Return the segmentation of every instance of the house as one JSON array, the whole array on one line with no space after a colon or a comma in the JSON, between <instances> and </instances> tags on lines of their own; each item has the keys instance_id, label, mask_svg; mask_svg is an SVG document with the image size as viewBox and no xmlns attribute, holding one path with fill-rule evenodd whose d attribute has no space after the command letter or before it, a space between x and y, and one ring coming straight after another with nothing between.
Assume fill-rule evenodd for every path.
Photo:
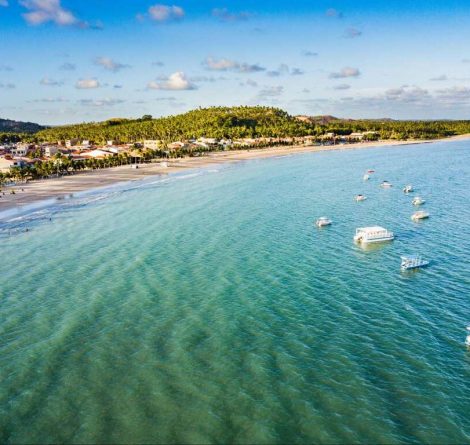
<instances>
[{"instance_id":1,"label":"house","mask_svg":"<svg viewBox=\"0 0 470 445\"><path fill-rule=\"evenodd\" d=\"M144 148L147 149L154 150L158 150L161 148L162 142L163 141L157 140L144 140L143 145Z\"/></svg>"},{"instance_id":2,"label":"house","mask_svg":"<svg viewBox=\"0 0 470 445\"><path fill-rule=\"evenodd\" d=\"M90 158L101 159L111 156L114 156L114 153L111 152L106 150L99 149L95 149L95 150L81 152L82 157L90 159Z\"/></svg>"},{"instance_id":3,"label":"house","mask_svg":"<svg viewBox=\"0 0 470 445\"><path fill-rule=\"evenodd\" d=\"M15 157L23 157L27 155L33 146L29 144L18 144L10 150L10 153Z\"/></svg>"},{"instance_id":4,"label":"house","mask_svg":"<svg viewBox=\"0 0 470 445\"><path fill-rule=\"evenodd\" d=\"M65 142L65 146L68 148L70 148L74 146L79 145L79 139L77 138L73 138L75 139L66 140Z\"/></svg>"},{"instance_id":5,"label":"house","mask_svg":"<svg viewBox=\"0 0 470 445\"><path fill-rule=\"evenodd\" d=\"M43 147L44 156L48 157L52 157L58 153L59 151L59 147L56 145L47 145Z\"/></svg>"}]
</instances>

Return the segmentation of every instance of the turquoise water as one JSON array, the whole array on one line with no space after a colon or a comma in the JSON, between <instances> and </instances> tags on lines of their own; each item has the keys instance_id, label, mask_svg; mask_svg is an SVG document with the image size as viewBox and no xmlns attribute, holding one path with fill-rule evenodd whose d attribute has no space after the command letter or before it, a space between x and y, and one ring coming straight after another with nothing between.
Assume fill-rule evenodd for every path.
<instances>
[{"instance_id":1,"label":"turquoise water","mask_svg":"<svg viewBox=\"0 0 470 445\"><path fill-rule=\"evenodd\" d=\"M225 166L149 180L80 197L5 223L1 232L0 299L0 442L215 443L327 443L470 442L470 351L464 347L465 327L470 323L470 145L469 141L390 148L296 155ZM367 251L351 242L356 227L379 224L397 233L396 241ZM400 188L410 182L424 199L431 218L417 224L409 219L415 209ZM432 261L429 268L406 274L400 272L400 254L419 253ZM313 219L326 215L335 221L329 229L315 229ZM378 171L367 184L361 179L367 167ZM396 186L384 191L377 185L385 178ZM357 193L365 193L369 200L357 204L352 197Z\"/></svg>"}]
</instances>

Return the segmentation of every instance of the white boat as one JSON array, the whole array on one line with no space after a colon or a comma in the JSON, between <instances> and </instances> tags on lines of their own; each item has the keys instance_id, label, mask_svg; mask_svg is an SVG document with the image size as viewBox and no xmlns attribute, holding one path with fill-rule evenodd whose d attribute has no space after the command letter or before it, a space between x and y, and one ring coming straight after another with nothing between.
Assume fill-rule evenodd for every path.
<instances>
[{"instance_id":1,"label":"white boat","mask_svg":"<svg viewBox=\"0 0 470 445\"><path fill-rule=\"evenodd\" d=\"M417 206L421 205L425 203L425 200L418 196L414 198L413 197L412 204L416 206Z\"/></svg>"},{"instance_id":2,"label":"white boat","mask_svg":"<svg viewBox=\"0 0 470 445\"><path fill-rule=\"evenodd\" d=\"M387 181L384 181L379 185L383 188L391 188L392 186L392 184L391 183Z\"/></svg>"},{"instance_id":3,"label":"white boat","mask_svg":"<svg viewBox=\"0 0 470 445\"><path fill-rule=\"evenodd\" d=\"M466 346L470 347L470 326L467 326L467 330L469 333L466 338L465 342Z\"/></svg>"},{"instance_id":4,"label":"white boat","mask_svg":"<svg viewBox=\"0 0 470 445\"><path fill-rule=\"evenodd\" d=\"M413 188L412 185L407 185L403 188L403 192L405 193L409 193L413 192Z\"/></svg>"},{"instance_id":5,"label":"white boat","mask_svg":"<svg viewBox=\"0 0 470 445\"><path fill-rule=\"evenodd\" d=\"M323 227L328 226L332 224L332 221L326 217L321 217L316 220L315 225L318 227Z\"/></svg>"},{"instance_id":6,"label":"white boat","mask_svg":"<svg viewBox=\"0 0 470 445\"><path fill-rule=\"evenodd\" d=\"M415 221L429 218L430 214L427 212L423 210L422 210L414 213L413 214L411 217L412 220Z\"/></svg>"},{"instance_id":7,"label":"white boat","mask_svg":"<svg viewBox=\"0 0 470 445\"><path fill-rule=\"evenodd\" d=\"M429 265L429 261L425 260L419 255L413 255L411 256L402 256L401 259L401 269L403 270L407 270L420 268Z\"/></svg>"},{"instance_id":8,"label":"white boat","mask_svg":"<svg viewBox=\"0 0 470 445\"><path fill-rule=\"evenodd\" d=\"M394 234L386 229L382 227L378 226L371 226L373 227L356 228L356 234L354 237L354 241L358 243L366 244L383 242L390 241L394 239Z\"/></svg>"},{"instance_id":9,"label":"white boat","mask_svg":"<svg viewBox=\"0 0 470 445\"><path fill-rule=\"evenodd\" d=\"M355 196L356 203L357 202L363 201L367 199L367 197L361 194L359 194Z\"/></svg>"},{"instance_id":10,"label":"white boat","mask_svg":"<svg viewBox=\"0 0 470 445\"><path fill-rule=\"evenodd\" d=\"M363 180L366 181L370 179L370 175L369 174L365 174L363 177Z\"/></svg>"}]
</instances>

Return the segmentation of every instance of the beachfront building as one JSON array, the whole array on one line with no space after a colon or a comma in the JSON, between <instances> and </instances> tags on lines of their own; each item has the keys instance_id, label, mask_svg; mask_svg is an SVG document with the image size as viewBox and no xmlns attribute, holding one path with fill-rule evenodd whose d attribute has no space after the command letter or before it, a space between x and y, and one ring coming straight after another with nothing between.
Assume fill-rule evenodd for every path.
<instances>
[{"instance_id":1,"label":"beachfront building","mask_svg":"<svg viewBox=\"0 0 470 445\"><path fill-rule=\"evenodd\" d=\"M144 149L155 150L157 150L161 149L162 145L162 141L160 140L145 140L144 139L143 144Z\"/></svg>"},{"instance_id":2,"label":"beachfront building","mask_svg":"<svg viewBox=\"0 0 470 445\"><path fill-rule=\"evenodd\" d=\"M78 138L73 138L75 139L66 140L65 142L65 146L68 148L74 147L78 145L79 145L80 142Z\"/></svg>"},{"instance_id":3,"label":"beachfront building","mask_svg":"<svg viewBox=\"0 0 470 445\"><path fill-rule=\"evenodd\" d=\"M56 155L59 151L59 146L53 145L47 145L42 147L44 155L44 156L48 157L52 157Z\"/></svg>"},{"instance_id":4,"label":"beachfront building","mask_svg":"<svg viewBox=\"0 0 470 445\"><path fill-rule=\"evenodd\" d=\"M22 157L26 156L33 147L32 145L28 144L15 144L17 145L12 148L11 147L10 153L15 157Z\"/></svg>"},{"instance_id":5,"label":"beachfront building","mask_svg":"<svg viewBox=\"0 0 470 445\"><path fill-rule=\"evenodd\" d=\"M84 151L79 154L84 158L88 158L102 159L110 156L114 156L116 154L107 150L98 149L94 149L96 150Z\"/></svg>"}]
</instances>

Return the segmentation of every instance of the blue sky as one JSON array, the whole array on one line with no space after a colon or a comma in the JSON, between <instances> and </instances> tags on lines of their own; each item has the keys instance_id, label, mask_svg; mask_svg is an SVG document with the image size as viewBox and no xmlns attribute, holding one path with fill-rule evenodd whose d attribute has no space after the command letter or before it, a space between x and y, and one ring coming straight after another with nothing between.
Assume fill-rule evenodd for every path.
<instances>
[{"instance_id":1,"label":"blue sky","mask_svg":"<svg viewBox=\"0 0 470 445\"><path fill-rule=\"evenodd\" d=\"M209 0L162 2L138 0L0 0L0 117L54 124L99 120L111 117L137 117L147 113L156 116L180 113L200 106L221 105L265 105L281 107L293 114L331 114L342 117L360 118L389 117L401 119L412 118L470 118L470 3L462 1L448 0L383 1L307 1L301 0L215 1Z\"/></svg>"}]
</instances>

